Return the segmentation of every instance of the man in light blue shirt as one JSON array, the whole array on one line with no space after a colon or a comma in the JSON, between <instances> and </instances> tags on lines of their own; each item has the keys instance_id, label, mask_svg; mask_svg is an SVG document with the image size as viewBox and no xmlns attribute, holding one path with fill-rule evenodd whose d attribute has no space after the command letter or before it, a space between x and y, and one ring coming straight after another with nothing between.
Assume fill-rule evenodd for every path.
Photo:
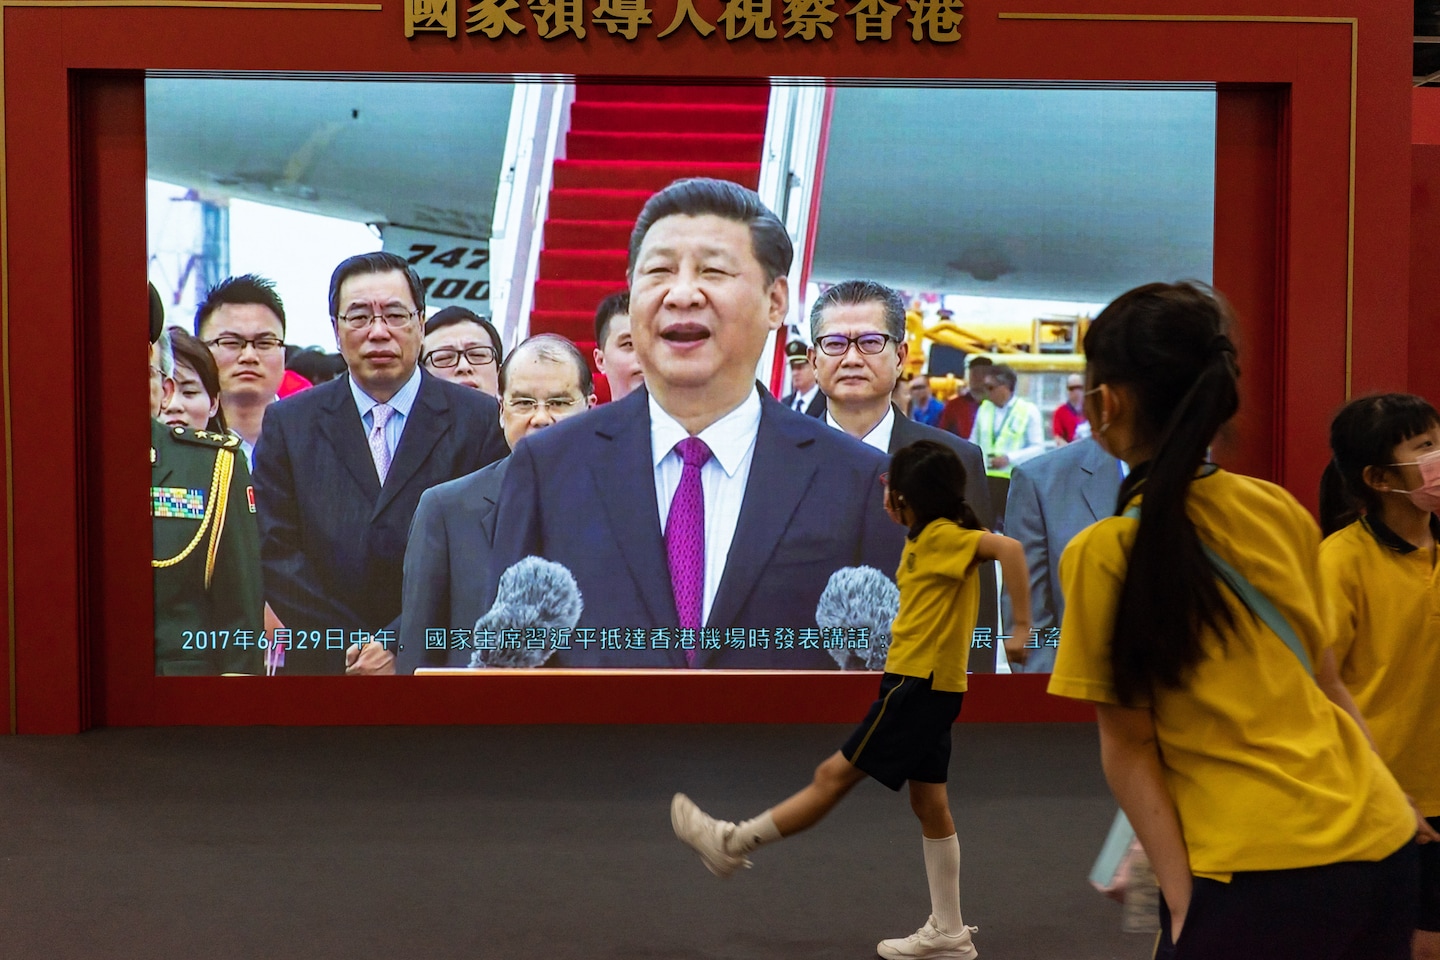
<instances>
[{"instance_id":1,"label":"man in light blue shirt","mask_svg":"<svg viewBox=\"0 0 1440 960\"><path fill-rule=\"evenodd\" d=\"M278 401L267 410L256 457L255 485L267 601L291 635L282 672L294 674L393 673L398 641L403 559L410 525L421 494L428 488L479 469L507 454L496 400L485 393L436 378L420 368L425 290L405 259L385 252L352 256L335 269L330 288L332 323L348 375Z\"/></svg>"}]
</instances>

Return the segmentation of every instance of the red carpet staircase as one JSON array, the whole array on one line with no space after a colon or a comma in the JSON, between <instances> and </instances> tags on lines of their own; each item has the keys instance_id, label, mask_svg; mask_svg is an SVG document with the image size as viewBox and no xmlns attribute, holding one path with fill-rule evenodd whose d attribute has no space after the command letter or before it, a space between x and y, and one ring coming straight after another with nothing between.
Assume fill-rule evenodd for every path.
<instances>
[{"instance_id":1,"label":"red carpet staircase","mask_svg":"<svg viewBox=\"0 0 1440 960\"><path fill-rule=\"evenodd\" d=\"M629 236L636 217L649 196L678 178L701 176L729 179L753 189L757 188L770 93L767 86L703 87L578 84L564 160L556 161L530 324L531 333L554 332L572 339L588 357L594 342L594 310L602 298L624 288Z\"/></svg>"}]
</instances>

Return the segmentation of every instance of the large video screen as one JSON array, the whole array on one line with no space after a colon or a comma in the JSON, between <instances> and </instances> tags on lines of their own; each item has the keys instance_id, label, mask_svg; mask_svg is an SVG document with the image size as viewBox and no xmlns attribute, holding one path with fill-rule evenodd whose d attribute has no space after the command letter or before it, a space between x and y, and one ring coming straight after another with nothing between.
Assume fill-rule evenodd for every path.
<instances>
[{"instance_id":1,"label":"large video screen","mask_svg":"<svg viewBox=\"0 0 1440 960\"><path fill-rule=\"evenodd\" d=\"M1060 641L1059 551L1081 528L1113 512L1123 467L1094 443L1083 413L1083 332L1112 298L1141 283L1212 276L1216 92L1211 87L916 86L784 80L748 84L552 82L490 77L437 81L148 77L149 273L161 336L151 344L152 486L157 676L407 675L493 669L880 670L907 531L885 513L882 485L894 450L919 438L943 441L967 467L966 498L983 525L1026 546L1032 625L1025 667L1008 664L1002 646L1014 629L1014 600L993 563L972 567L980 588L968 669L983 672L1047 671ZM687 177L741 186L693 188L758 204L730 215L665 205L636 226L651 197ZM837 309L833 297L871 280L883 293Z\"/></svg>"}]
</instances>

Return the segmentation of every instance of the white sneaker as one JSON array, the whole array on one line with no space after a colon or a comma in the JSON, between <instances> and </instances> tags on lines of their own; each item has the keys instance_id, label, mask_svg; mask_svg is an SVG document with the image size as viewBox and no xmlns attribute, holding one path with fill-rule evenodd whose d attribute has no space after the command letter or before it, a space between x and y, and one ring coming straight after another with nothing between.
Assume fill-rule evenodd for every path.
<instances>
[{"instance_id":1,"label":"white sneaker","mask_svg":"<svg viewBox=\"0 0 1440 960\"><path fill-rule=\"evenodd\" d=\"M966 925L958 935L949 935L939 931L933 914L917 932L907 937L883 940L877 946L877 954L886 960L958 960L973 960L979 955L972 943L971 934L979 931L977 927Z\"/></svg>"},{"instance_id":2,"label":"white sneaker","mask_svg":"<svg viewBox=\"0 0 1440 960\"><path fill-rule=\"evenodd\" d=\"M738 869L752 867L751 861L743 855L734 855L727 852L726 842L736 828L735 824L715 819L702 812L696 804L683 794L678 793L672 798L671 813L672 825L676 836L699 854L705 866L718 877L728 878Z\"/></svg>"}]
</instances>

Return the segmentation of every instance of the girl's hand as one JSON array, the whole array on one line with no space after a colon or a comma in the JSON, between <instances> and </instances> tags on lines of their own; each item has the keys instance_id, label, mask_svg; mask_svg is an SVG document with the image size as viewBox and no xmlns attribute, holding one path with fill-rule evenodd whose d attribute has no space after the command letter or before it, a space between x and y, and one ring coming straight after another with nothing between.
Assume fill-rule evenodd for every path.
<instances>
[{"instance_id":1,"label":"girl's hand","mask_svg":"<svg viewBox=\"0 0 1440 960\"><path fill-rule=\"evenodd\" d=\"M1011 664L1024 665L1028 659L1029 651L1026 644L1031 634L1032 630L1029 622L1016 621L1011 636L1007 637L1004 646L1007 659Z\"/></svg>"},{"instance_id":2,"label":"girl's hand","mask_svg":"<svg viewBox=\"0 0 1440 960\"><path fill-rule=\"evenodd\" d=\"M1413 799L1406 796L1415 812L1417 829L1415 839L1417 843L1424 844L1440 842L1440 835L1428 822L1421 812Z\"/></svg>"},{"instance_id":3,"label":"girl's hand","mask_svg":"<svg viewBox=\"0 0 1440 960\"><path fill-rule=\"evenodd\" d=\"M1186 910L1176 910L1172 908L1170 911L1171 919L1171 943L1176 944L1180 938L1186 915L1188 908L1188 903Z\"/></svg>"}]
</instances>

